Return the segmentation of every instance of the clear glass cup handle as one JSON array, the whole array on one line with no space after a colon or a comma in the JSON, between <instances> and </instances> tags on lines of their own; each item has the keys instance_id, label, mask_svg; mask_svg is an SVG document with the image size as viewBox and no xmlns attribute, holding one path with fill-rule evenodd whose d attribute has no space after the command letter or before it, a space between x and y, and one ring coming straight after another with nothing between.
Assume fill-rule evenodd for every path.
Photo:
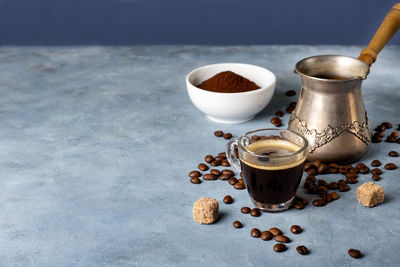
<instances>
[{"instance_id":1,"label":"clear glass cup handle","mask_svg":"<svg viewBox=\"0 0 400 267\"><path fill-rule=\"evenodd\" d=\"M227 159L232 167L233 167L238 171L240 172L241 171L239 158L236 155L234 151L234 147L238 144L238 140L237 138L233 138L227 145L227 149L226 156L227 154Z\"/></svg>"}]
</instances>

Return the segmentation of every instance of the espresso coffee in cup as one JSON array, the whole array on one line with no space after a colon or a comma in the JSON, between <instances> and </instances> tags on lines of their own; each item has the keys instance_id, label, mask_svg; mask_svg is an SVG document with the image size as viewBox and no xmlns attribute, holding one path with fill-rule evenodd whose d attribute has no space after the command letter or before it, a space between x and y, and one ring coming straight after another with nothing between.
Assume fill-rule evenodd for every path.
<instances>
[{"instance_id":1,"label":"espresso coffee in cup","mask_svg":"<svg viewBox=\"0 0 400 267\"><path fill-rule=\"evenodd\" d=\"M255 202L277 204L289 201L294 197L300 183L306 157L304 157L294 162L288 161L277 164L269 165L265 163L270 159L267 157L246 157L245 153L243 158L240 158L242 175L243 175L250 196ZM269 156L284 156L295 152L299 150L299 146L288 141L276 139L269 139L255 142L246 147L247 150L254 153Z\"/></svg>"},{"instance_id":2,"label":"espresso coffee in cup","mask_svg":"<svg viewBox=\"0 0 400 267\"><path fill-rule=\"evenodd\" d=\"M248 192L251 199L256 207L266 211L280 211L289 208L293 200L299 186L303 172L304 164L306 159L308 142L304 137L299 134L289 130L271 129L262 129L253 131L247 133L235 140L228 143L227 154L227 158L232 166L241 172ZM237 155L235 152L235 145L237 145Z\"/></svg>"}]
</instances>

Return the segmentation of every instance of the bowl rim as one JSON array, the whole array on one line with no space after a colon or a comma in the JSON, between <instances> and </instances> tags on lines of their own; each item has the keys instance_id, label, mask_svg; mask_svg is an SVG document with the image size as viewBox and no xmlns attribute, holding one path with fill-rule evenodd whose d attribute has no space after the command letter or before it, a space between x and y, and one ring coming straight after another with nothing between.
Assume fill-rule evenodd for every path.
<instances>
[{"instance_id":1,"label":"bowl rim","mask_svg":"<svg viewBox=\"0 0 400 267\"><path fill-rule=\"evenodd\" d=\"M236 63L229 62L225 63L218 63L206 65L196 68L189 72L186 76L186 83L190 85L195 89L198 91L216 95L237 95L239 96L255 94L259 93L259 92L267 90L270 86L276 84L276 75L271 71L270 70L260 66L251 64L243 63ZM270 84L266 86L253 90L245 92L229 93L219 92L215 92L202 89L193 84L193 83L189 81L189 77L193 75L197 71L211 67L214 67L219 65L241 65L249 67L262 69L262 70L267 72L272 75L272 79Z\"/></svg>"}]
</instances>

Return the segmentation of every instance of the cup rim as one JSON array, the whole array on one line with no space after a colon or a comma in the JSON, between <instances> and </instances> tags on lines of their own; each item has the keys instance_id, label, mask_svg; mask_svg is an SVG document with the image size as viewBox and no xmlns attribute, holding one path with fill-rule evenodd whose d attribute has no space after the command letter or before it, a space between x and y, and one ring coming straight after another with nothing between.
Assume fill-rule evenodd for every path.
<instances>
[{"instance_id":1,"label":"cup rim","mask_svg":"<svg viewBox=\"0 0 400 267\"><path fill-rule=\"evenodd\" d=\"M298 133L288 129L265 128L263 128L263 129L259 129L247 132L238 138L238 142L237 143L240 148L250 154L257 157L266 158L285 158L297 155L301 153L308 148L308 140L302 135ZM242 146L241 141L244 138L251 134L260 131L285 131L290 132L298 136L304 141L304 145L301 148L296 151L283 155L266 155L258 154L248 150L244 147Z\"/></svg>"}]
</instances>

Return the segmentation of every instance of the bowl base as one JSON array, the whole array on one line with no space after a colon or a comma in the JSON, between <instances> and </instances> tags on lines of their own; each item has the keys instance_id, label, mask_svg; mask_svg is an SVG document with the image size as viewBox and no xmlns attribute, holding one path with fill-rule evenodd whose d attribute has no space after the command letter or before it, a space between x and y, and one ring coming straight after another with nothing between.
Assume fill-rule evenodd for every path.
<instances>
[{"instance_id":1,"label":"bowl base","mask_svg":"<svg viewBox=\"0 0 400 267\"><path fill-rule=\"evenodd\" d=\"M205 116L212 121L219 123L232 124L236 124L246 122L254 118L256 116L254 115L253 115L249 117L244 118L235 120L236 119L231 120L227 119L223 119L207 115Z\"/></svg>"}]
</instances>

